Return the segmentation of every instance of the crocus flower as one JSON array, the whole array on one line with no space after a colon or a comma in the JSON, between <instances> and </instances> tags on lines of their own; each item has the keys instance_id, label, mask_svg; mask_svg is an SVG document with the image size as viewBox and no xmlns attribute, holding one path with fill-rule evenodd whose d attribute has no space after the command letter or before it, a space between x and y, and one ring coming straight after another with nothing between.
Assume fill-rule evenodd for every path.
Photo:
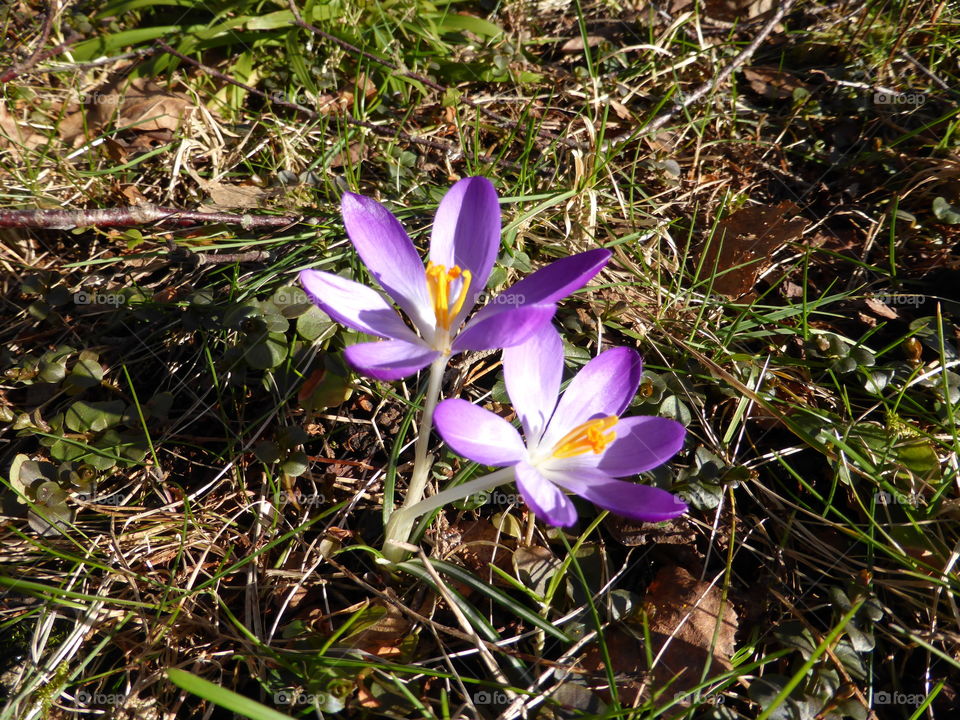
<instances>
[{"instance_id":1,"label":"crocus flower","mask_svg":"<svg viewBox=\"0 0 960 720\"><path fill-rule=\"evenodd\" d=\"M588 362L573 379L558 401L563 365L562 341L549 323L523 344L504 350L503 363L507 391L520 419L526 440L502 417L462 399L447 399L439 404L433 416L436 429L449 446L464 457L489 466L514 467L515 482L527 505L542 519L553 526L569 526L577 522L576 510L565 489L619 515L639 521L663 521L680 515L688 509L682 501L665 490L620 480L663 464L682 447L686 429L676 421L655 416L619 417L637 391L642 371L641 359L633 349L619 347L607 350Z\"/></svg>"},{"instance_id":2,"label":"crocus flower","mask_svg":"<svg viewBox=\"0 0 960 720\"><path fill-rule=\"evenodd\" d=\"M332 318L349 327L387 340L352 345L345 350L348 362L361 373L382 380L400 379L426 367L443 354L508 347L521 342L553 317L556 302L581 287L601 269L610 257L609 250L597 249L558 260L525 278L489 303L464 324L486 284L499 249L501 226L499 205L493 185L483 177L468 177L454 184L441 201L434 220L428 260L425 267L415 247L395 216L372 198L345 192L340 206L348 236L373 277L406 314L416 331L410 329L388 300L372 288L323 271L303 270L299 277L311 299Z\"/></svg>"}]
</instances>

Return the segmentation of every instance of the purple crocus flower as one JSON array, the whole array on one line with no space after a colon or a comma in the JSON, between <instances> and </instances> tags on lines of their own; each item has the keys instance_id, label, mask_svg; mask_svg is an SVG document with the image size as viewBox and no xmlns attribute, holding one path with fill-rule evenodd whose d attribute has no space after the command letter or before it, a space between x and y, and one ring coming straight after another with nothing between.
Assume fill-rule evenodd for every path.
<instances>
[{"instance_id":1,"label":"purple crocus flower","mask_svg":"<svg viewBox=\"0 0 960 720\"><path fill-rule=\"evenodd\" d=\"M488 281L500 244L500 211L495 188L485 177L469 177L454 184L441 201L435 217L426 268L398 219L372 198L345 192L341 206L346 230L361 259L385 291L407 315L417 332L409 328L394 308L378 291L329 272L302 270L300 280L310 298L331 317L349 327L387 340L352 345L345 350L348 362L361 373L382 380L395 380L411 375L445 354L507 347L520 343L553 317L556 302L586 284L607 262L611 252L600 248L558 260L525 278L489 303L464 324Z\"/></svg>"},{"instance_id":2,"label":"purple crocus flower","mask_svg":"<svg viewBox=\"0 0 960 720\"><path fill-rule=\"evenodd\" d=\"M577 521L576 509L563 490L573 492L614 513L637 521L664 521L682 514L688 508L681 500L665 490L615 479L647 471L666 462L682 447L686 429L676 421L655 416L619 417L637 391L642 371L641 359L633 349L619 347L607 350L588 362L573 379L558 402L563 366L562 340L550 323L523 344L504 350L503 361L506 389L521 420L526 442L512 425L498 415L461 399L447 399L439 404L433 416L436 429L451 448L469 459L489 466L514 467L517 487L535 514L551 525L568 527Z\"/></svg>"}]
</instances>

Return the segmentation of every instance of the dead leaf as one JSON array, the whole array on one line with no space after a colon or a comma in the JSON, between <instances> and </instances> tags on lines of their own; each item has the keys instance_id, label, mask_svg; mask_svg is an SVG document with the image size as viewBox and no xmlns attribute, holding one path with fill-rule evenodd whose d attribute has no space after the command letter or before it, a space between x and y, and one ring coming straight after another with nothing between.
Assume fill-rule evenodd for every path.
<instances>
[{"instance_id":1,"label":"dead leaf","mask_svg":"<svg viewBox=\"0 0 960 720\"><path fill-rule=\"evenodd\" d=\"M643 695L643 686L642 679L646 672L646 658L641 642L628 632L614 626L605 630L603 640L615 674L618 678L617 687L619 700L624 706L629 707L636 705ZM597 643L592 643L580 663L582 668L599 679L605 675L606 666ZM600 693L609 699L609 692L604 690Z\"/></svg>"},{"instance_id":2,"label":"dead leaf","mask_svg":"<svg viewBox=\"0 0 960 720\"><path fill-rule=\"evenodd\" d=\"M577 36L565 42L561 47L561 52L568 53L579 52L584 50L584 40L581 36ZM589 47L594 47L598 45L606 39L604 36L596 35L587 35L586 40Z\"/></svg>"},{"instance_id":3,"label":"dead leaf","mask_svg":"<svg viewBox=\"0 0 960 720\"><path fill-rule=\"evenodd\" d=\"M407 639L412 628L412 623L392 604L377 602L371 605L368 609L371 614L377 612L382 613L380 617L365 628L355 633L349 633L342 643L382 658L401 656L405 650L402 646Z\"/></svg>"},{"instance_id":4,"label":"dead leaf","mask_svg":"<svg viewBox=\"0 0 960 720\"><path fill-rule=\"evenodd\" d=\"M140 205L149 204L149 201L137 187L133 185L127 185L121 190L121 194L133 205Z\"/></svg>"},{"instance_id":5,"label":"dead leaf","mask_svg":"<svg viewBox=\"0 0 960 720\"><path fill-rule=\"evenodd\" d=\"M705 0L705 12L709 17L733 23L747 19L757 18L768 13L776 7L776 0Z\"/></svg>"},{"instance_id":6,"label":"dead leaf","mask_svg":"<svg viewBox=\"0 0 960 720\"><path fill-rule=\"evenodd\" d=\"M538 595L543 597L555 573L562 567L562 563L549 548L540 546L520 546L513 555L514 567L521 582Z\"/></svg>"},{"instance_id":7,"label":"dead leaf","mask_svg":"<svg viewBox=\"0 0 960 720\"><path fill-rule=\"evenodd\" d=\"M900 317L896 310L890 307L881 301L870 297L868 297L863 300L869 310L881 318L893 320L897 319Z\"/></svg>"},{"instance_id":8,"label":"dead leaf","mask_svg":"<svg viewBox=\"0 0 960 720\"><path fill-rule=\"evenodd\" d=\"M208 181L201 178L200 183L203 190L209 195L212 206L220 208L255 208L260 206L260 201L267 193L261 188L254 186L235 185L225 184L214 181Z\"/></svg>"},{"instance_id":9,"label":"dead leaf","mask_svg":"<svg viewBox=\"0 0 960 720\"><path fill-rule=\"evenodd\" d=\"M369 98L375 95L377 90L377 86L365 73L361 72L358 76L355 86L354 93Z\"/></svg>"},{"instance_id":10,"label":"dead leaf","mask_svg":"<svg viewBox=\"0 0 960 720\"><path fill-rule=\"evenodd\" d=\"M632 116L628 108L621 103L611 98L609 101L610 106L619 117L624 120L631 120Z\"/></svg>"},{"instance_id":11,"label":"dead leaf","mask_svg":"<svg viewBox=\"0 0 960 720\"><path fill-rule=\"evenodd\" d=\"M807 220L797 217L787 220L799 212L796 206L792 201L784 201L775 206L762 205L742 208L721 220L712 237L701 252L704 273L716 273L712 291L734 297L741 297L752 290L760 273L770 267L772 254L786 243L799 239L808 224Z\"/></svg>"},{"instance_id":12,"label":"dead leaf","mask_svg":"<svg viewBox=\"0 0 960 720\"><path fill-rule=\"evenodd\" d=\"M214 180L209 180L203 177L186 163L184 169L196 183L210 197L210 203L206 203L200 206L204 210L215 211L225 208L254 208L259 207L261 203L271 192L253 185L239 185L227 184Z\"/></svg>"},{"instance_id":13,"label":"dead leaf","mask_svg":"<svg viewBox=\"0 0 960 720\"><path fill-rule=\"evenodd\" d=\"M483 578L488 578L492 574L489 565L493 564L509 573L512 569L512 558L515 541L498 529L487 520L481 518L473 521L465 521L452 525L450 529L458 534L458 543L453 553L462 559L464 565ZM499 576L493 575L494 582L503 583Z\"/></svg>"},{"instance_id":14,"label":"dead leaf","mask_svg":"<svg viewBox=\"0 0 960 720\"><path fill-rule=\"evenodd\" d=\"M85 142L84 129L87 113L81 108L74 106L79 108L67 113L63 120L58 126L58 132L67 146L77 147Z\"/></svg>"},{"instance_id":15,"label":"dead leaf","mask_svg":"<svg viewBox=\"0 0 960 720\"><path fill-rule=\"evenodd\" d=\"M758 67L743 68L742 72L745 78L749 83L752 90L763 97L769 99L787 99L792 98L795 90L800 88L807 89L807 85L792 74L772 67Z\"/></svg>"},{"instance_id":16,"label":"dead leaf","mask_svg":"<svg viewBox=\"0 0 960 720\"><path fill-rule=\"evenodd\" d=\"M346 152L341 151L334 156L330 161L329 167L333 168L343 166L347 164L354 165L360 162L366 155L366 147L360 143L353 143L348 146Z\"/></svg>"},{"instance_id":17,"label":"dead leaf","mask_svg":"<svg viewBox=\"0 0 960 720\"><path fill-rule=\"evenodd\" d=\"M738 617L731 605L722 603L722 593L719 587L697 580L684 569L677 566L666 566L659 571L647 591L644 603L655 657L660 653L660 660L653 669L656 687L670 682L674 693L688 690L699 684L705 663L710 662L709 677L731 668L730 659L735 649L735 635L738 628ZM716 644L712 643L716 631Z\"/></svg>"},{"instance_id":18,"label":"dead leaf","mask_svg":"<svg viewBox=\"0 0 960 720\"><path fill-rule=\"evenodd\" d=\"M184 117L195 109L191 101L186 95L167 91L154 82L138 78L132 82L124 98L116 122L117 126L146 131L174 130L178 129Z\"/></svg>"},{"instance_id":19,"label":"dead leaf","mask_svg":"<svg viewBox=\"0 0 960 720\"><path fill-rule=\"evenodd\" d=\"M783 297L787 299L798 299L803 297L803 289L801 286L789 281L785 281L782 287Z\"/></svg>"},{"instance_id":20,"label":"dead leaf","mask_svg":"<svg viewBox=\"0 0 960 720\"><path fill-rule=\"evenodd\" d=\"M98 130L111 122L118 128L146 131L176 130L186 118L197 109L191 99L184 94L165 89L150 79L137 78L130 81L126 78L121 78L88 95L88 125L91 130Z\"/></svg>"},{"instance_id":21,"label":"dead leaf","mask_svg":"<svg viewBox=\"0 0 960 720\"><path fill-rule=\"evenodd\" d=\"M32 129L28 124L19 122L8 113L5 102L0 102L0 148L9 147L16 158L21 159L23 149L29 150L46 143L46 137Z\"/></svg>"}]
</instances>

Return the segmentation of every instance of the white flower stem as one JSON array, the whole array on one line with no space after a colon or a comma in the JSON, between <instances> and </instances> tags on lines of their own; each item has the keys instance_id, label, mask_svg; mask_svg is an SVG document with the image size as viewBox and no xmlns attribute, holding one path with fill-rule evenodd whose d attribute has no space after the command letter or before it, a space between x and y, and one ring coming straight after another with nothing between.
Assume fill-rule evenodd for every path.
<instances>
[{"instance_id":1,"label":"white flower stem","mask_svg":"<svg viewBox=\"0 0 960 720\"><path fill-rule=\"evenodd\" d=\"M427 390L424 399L424 403L415 447L414 466L403 508L420 501L423 495L432 463L432 458L427 457L427 450L433 425L432 420L434 412L438 403L443 377L449 357L448 353L443 353L432 364L430 368Z\"/></svg>"},{"instance_id":2,"label":"white flower stem","mask_svg":"<svg viewBox=\"0 0 960 720\"><path fill-rule=\"evenodd\" d=\"M392 514L388 524L384 548L384 556L392 562L398 562L403 559L405 551L390 542L394 540L406 542L416 519L451 502L465 498L476 493L487 491L514 479L514 467L501 468L501 469L459 485L441 491L428 498L409 505L405 503L403 507Z\"/></svg>"},{"instance_id":3,"label":"white flower stem","mask_svg":"<svg viewBox=\"0 0 960 720\"><path fill-rule=\"evenodd\" d=\"M404 522L403 511L416 504L422 500L433 462L433 457L427 454L432 427L432 416L439 400L443 375L450 355L443 352L430 366L429 377L414 451L414 464L405 498L400 509L393 512L388 520L384 545L386 554L394 563L400 559L389 555L391 547L394 554L402 552L391 541L407 542L412 525L412 520Z\"/></svg>"}]
</instances>

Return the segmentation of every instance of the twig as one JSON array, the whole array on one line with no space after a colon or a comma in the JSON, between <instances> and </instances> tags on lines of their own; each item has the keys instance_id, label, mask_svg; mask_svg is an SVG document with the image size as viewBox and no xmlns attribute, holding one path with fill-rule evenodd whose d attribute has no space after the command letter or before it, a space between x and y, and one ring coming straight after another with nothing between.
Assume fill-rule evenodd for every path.
<instances>
[{"instance_id":1,"label":"twig","mask_svg":"<svg viewBox=\"0 0 960 720\"><path fill-rule=\"evenodd\" d=\"M148 56L158 52L158 48L151 47L136 49L131 51L108 57L104 57L90 61L65 64L52 67L47 67L43 69L43 73L52 73L73 72L100 67L132 58L140 58ZM57 50L61 49L70 43L65 43L61 46L58 46ZM19 74L26 74L24 71Z\"/></svg>"},{"instance_id":2,"label":"twig","mask_svg":"<svg viewBox=\"0 0 960 720\"><path fill-rule=\"evenodd\" d=\"M267 261L272 257L272 253L268 251L250 251L241 253L227 253L217 254L190 252L189 261L198 265L230 264L237 263L242 263L263 262Z\"/></svg>"},{"instance_id":3,"label":"twig","mask_svg":"<svg viewBox=\"0 0 960 720\"><path fill-rule=\"evenodd\" d=\"M5 83L22 74L38 62L46 58L58 54L80 36L73 33L66 41L47 51L43 51L43 47L50 35L57 8L57 0L51 0L48 9L37 45L36 49L25 61L11 66L0 75L0 83Z\"/></svg>"},{"instance_id":4,"label":"twig","mask_svg":"<svg viewBox=\"0 0 960 720\"><path fill-rule=\"evenodd\" d=\"M447 88L428 77L411 71L403 71L394 63L351 44L304 21L300 12L296 5L294 0L288 0L288 6L294 16L295 24L325 39L338 45L347 51L357 54L392 70L405 77L416 80L441 93L446 92Z\"/></svg>"},{"instance_id":5,"label":"twig","mask_svg":"<svg viewBox=\"0 0 960 720\"><path fill-rule=\"evenodd\" d=\"M463 156L463 150L456 144L446 141L410 135L406 132L355 118L345 112L341 117L349 124L365 128L382 137L399 140L432 148L444 152L451 161ZM268 100L275 104L293 109L312 119L320 118L321 114L303 105L287 101L278 96L266 93L230 77L177 51L162 41L155 41L158 48L200 69L214 77ZM477 156L479 161L487 163L497 163L515 170L521 170L521 165L508 160L498 159L488 154Z\"/></svg>"},{"instance_id":6,"label":"twig","mask_svg":"<svg viewBox=\"0 0 960 720\"><path fill-rule=\"evenodd\" d=\"M796 2L796 0L784 0L778 8L746 48L741 51L731 62L712 79L704 83L682 101L639 128L611 139L605 146L605 150L620 144L638 135L656 131L668 123L672 118L700 100L704 96L712 92L730 77L732 73L749 60L763 42Z\"/></svg>"},{"instance_id":7,"label":"twig","mask_svg":"<svg viewBox=\"0 0 960 720\"><path fill-rule=\"evenodd\" d=\"M285 100L276 95L271 95L232 78L211 67L197 61L179 52L162 41L156 41L156 45L162 50L202 70L212 76L223 81L241 88L248 92L267 99L277 105L293 109L313 119L321 117L321 113L303 105ZM402 131L388 128L344 114L344 119L350 124L366 128L383 137L398 138L404 141L427 146L455 156L461 154L460 149L452 143L426 138L412 136Z\"/></svg>"},{"instance_id":8,"label":"twig","mask_svg":"<svg viewBox=\"0 0 960 720\"><path fill-rule=\"evenodd\" d=\"M200 224L219 223L241 226L245 230L282 228L299 224L321 224L323 218L286 215L279 216L188 211L152 205L140 205L115 208L87 210L0 210L0 228L24 228L65 230L80 227L96 227L100 228L140 226L153 223L178 227L187 227Z\"/></svg>"},{"instance_id":9,"label":"twig","mask_svg":"<svg viewBox=\"0 0 960 720\"><path fill-rule=\"evenodd\" d=\"M449 88L424 75L411 71L403 70L393 62L357 47L303 20L302 16L296 5L296 0L288 0L288 6L293 14L297 25L347 50L390 69L399 75L422 83L428 87L443 94L448 92ZM511 119L494 112L466 96L460 96L459 100L470 107L475 109L496 123L515 129L519 127L519 123ZM552 141L556 141L571 148L582 150L586 149L583 144L571 139L564 137L540 127L538 134Z\"/></svg>"}]
</instances>

